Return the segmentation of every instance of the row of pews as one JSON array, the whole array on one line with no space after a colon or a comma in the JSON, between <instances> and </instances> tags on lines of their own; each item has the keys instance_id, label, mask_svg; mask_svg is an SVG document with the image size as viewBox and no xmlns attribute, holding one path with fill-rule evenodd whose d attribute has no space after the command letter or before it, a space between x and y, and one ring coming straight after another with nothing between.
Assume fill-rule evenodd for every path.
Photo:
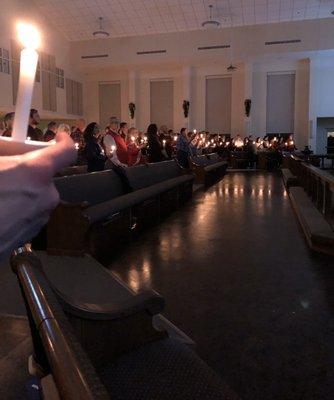
<instances>
[{"instance_id":1,"label":"row of pews","mask_svg":"<svg viewBox=\"0 0 334 400\"><path fill-rule=\"evenodd\" d=\"M199 179L193 168L186 170L180 168L175 160L165 162L120 169L114 169L88 174L82 173L56 177L54 182L62 200L47 225L33 243L34 250L29 246L19 249L11 260L12 268L17 277L25 303L34 347L34 354L29 361L29 373L35 377L34 386L41 395L33 399L58 400L102 400L106 399L121 400L188 400L238 400L237 396L195 352L195 343L183 332L162 315L165 305L164 297L152 290L135 292L102 264L101 260L106 262L117 246L125 243L134 232L138 234L145 228L186 203L192 196L194 183ZM206 185L217 180L225 174L226 166L222 160L205 158L211 162L208 172L211 176L202 180ZM210 164L194 159L194 164L205 168Z\"/></svg>"},{"instance_id":2,"label":"row of pews","mask_svg":"<svg viewBox=\"0 0 334 400\"><path fill-rule=\"evenodd\" d=\"M302 228L309 246L312 250L330 255L334 255L334 175L320 169L300 158L295 155L284 156L283 162L282 175L284 184L287 189L294 209Z\"/></svg>"}]
</instances>

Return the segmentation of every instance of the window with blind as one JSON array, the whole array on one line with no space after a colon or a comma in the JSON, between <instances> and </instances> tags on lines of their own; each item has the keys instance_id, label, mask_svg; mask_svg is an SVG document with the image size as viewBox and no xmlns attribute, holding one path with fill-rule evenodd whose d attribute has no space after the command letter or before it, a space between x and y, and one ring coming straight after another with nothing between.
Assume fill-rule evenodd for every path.
<instances>
[{"instance_id":1,"label":"window with blind","mask_svg":"<svg viewBox=\"0 0 334 400\"><path fill-rule=\"evenodd\" d=\"M49 55L45 53L41 53L40 55L42 75L42 97L43 109L49 111L57 111L56 76L55 56Z\"/></svg>"},{"instance_id":2,"label":"window with blind","mask_svg":"<svg viewBox=\"0 0 334 400\"><path fill-rule=\"evenodd\" d=\"M167 80L152 80L150 83L150 119L151 123L155 123L159 127L162 125L166 125L168 129L173 128L174 119L173 116L174 94L174 81L165 79Z\"/></svg>"},{"instance_id":3,"label":"window with blind","mask_svg":"<svg viewBox=\"0 0 334 400\"><path fill-rule=\"evenodd\" d=\"M64 72L64 70L60 68L56 68L56 87L63 89L64 89L65 85Z\"/></svg>"},{"instance_id":4,"label":"window with blind","mask_svg":"<svg viewBox=\"0 0 334 400\"><path fill-rule=\"evenodd\" d=\"M231 106L232 78L228 76L227 77L221 76L208 76L206 79L206 109L205 113L206 117L206 130L212 133L231 133Z\"/></svg>"},{"instance_id":5,"label":"window with blind","mask_svg":"<svg viewBox=\"0 0 334 400\"><path fill-rule=\"evenodd\" d=\"M99 83L99 94L100 116L100 123L103 128L109 124L109 119L113 116L119 118L121 117L121 86L120 82L108 82L104 83Z\"/></svg>"},{"instance_id":6,"label":"window with blind","mask_svg":"<svg viewBox=\"0 0 334 400\"><path fill-rule=\"evenodd\" d=\"M0 49L0 72L7 73L5 74L10 74L10 66L9 55L9 51L5 49L1 48Z\"/></svg>"},{"instance_id":7,"label":"window with blind","mask_svg":"<svg viewBox=\"0 0 334 400\"><path fill-rule=\"evenodd\" d=\"M295 73L269 73L267 76L267 116L266 120L267 132L269 134L294 133L294 122L295 100Z\"/></svg>"},{"instance_id":8,"label":"window with blind","mask_svg":"<svg viewBox=\"0 0 334 400\"><path fill-rule=\"evenodd\" d=\"M67 112L68 114L79 115L81 116L83 113L83 90L82 83L66 78L66 96Z\"/></svg>"}]
</instances>

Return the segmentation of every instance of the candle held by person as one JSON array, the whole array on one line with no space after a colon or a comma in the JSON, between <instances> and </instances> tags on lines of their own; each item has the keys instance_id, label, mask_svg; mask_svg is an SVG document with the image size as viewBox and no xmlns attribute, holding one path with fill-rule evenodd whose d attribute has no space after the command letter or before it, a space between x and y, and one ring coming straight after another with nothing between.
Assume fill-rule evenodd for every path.
<instances>
[{"instance_id":1,"label":"candle held by person","mask_svg":"<svg viewBox=\"0 0 334 400\"><path fill-rule=\"evenodd\" d=\"M24 23L19 23L17 26L19 40L24 47L21 52L19 82L14 121L12 136L14 141L24 142L26 140L26 136L33 92L38 59L38 55L37 50L41 43L40 35L37 29L32 25Z\"/></svg>"}]
</instances>

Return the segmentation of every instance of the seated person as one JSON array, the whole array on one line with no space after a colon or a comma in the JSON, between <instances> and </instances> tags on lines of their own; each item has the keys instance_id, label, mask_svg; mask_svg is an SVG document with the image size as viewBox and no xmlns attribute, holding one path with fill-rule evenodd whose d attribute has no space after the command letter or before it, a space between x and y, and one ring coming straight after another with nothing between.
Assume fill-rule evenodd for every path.
<instances>
[{"instance_id":1,"label":"seated person","mask_svg":"<svg viewBox=\"0 0 334 400\"><path fill-rule=\"evenodd\" d=\"M43 137L44 139L44 141L49 141L54 140L57 132L58 126L56 122L54 121L52 121L48 123L46 132L45 132Z\"/></svg>"},{"instance_id":2,"label":"seated person","mask_svg":"<svg viewBox=\"0 0 334 400\"><path fill-rule=\"evenodd\" d=\"M100 126L95 122L91 122L86 128L84 133L85 145L84 151L87 161L87 172L103 171L105 167L105 163L108 158L99 142L100 134L101 136L101 131Z\"/></svg>"},{"instance_id":3,"label":"seated person","mask_svg":"<svg viewBox=\"0 0 334 400\"><path fill-rule=\"evenodd\" d=\"M9 137L11 137L15 113L13 112L9 112L11 113L7 113L4 118L4 126L5 130L3 131L2 136Z\"/></svg>"}]
</instances>

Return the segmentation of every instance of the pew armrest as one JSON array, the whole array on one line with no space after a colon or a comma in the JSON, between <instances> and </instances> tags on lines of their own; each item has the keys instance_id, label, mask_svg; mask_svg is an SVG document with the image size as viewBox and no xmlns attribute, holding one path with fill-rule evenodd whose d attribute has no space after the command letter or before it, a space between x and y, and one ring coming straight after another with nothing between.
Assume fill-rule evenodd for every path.
<instances>
[{"instance_id":1,"label":"pew armrest","mask_svg":"<svg viewBox=\"0 0 334 400\"><path fill-rule=\"evenodd\" d=\"M156 292L152 290L147 290L132 296L125 300L117 302L100 304L80 303L66 297L54 289L57 295L59 301L66 312L71 315L81 319L92 320L113 320L133 315L140 312L145 311L152 316L160 313L164 309L165 303L164 298Z\"/></svg>"}]
</instances>

